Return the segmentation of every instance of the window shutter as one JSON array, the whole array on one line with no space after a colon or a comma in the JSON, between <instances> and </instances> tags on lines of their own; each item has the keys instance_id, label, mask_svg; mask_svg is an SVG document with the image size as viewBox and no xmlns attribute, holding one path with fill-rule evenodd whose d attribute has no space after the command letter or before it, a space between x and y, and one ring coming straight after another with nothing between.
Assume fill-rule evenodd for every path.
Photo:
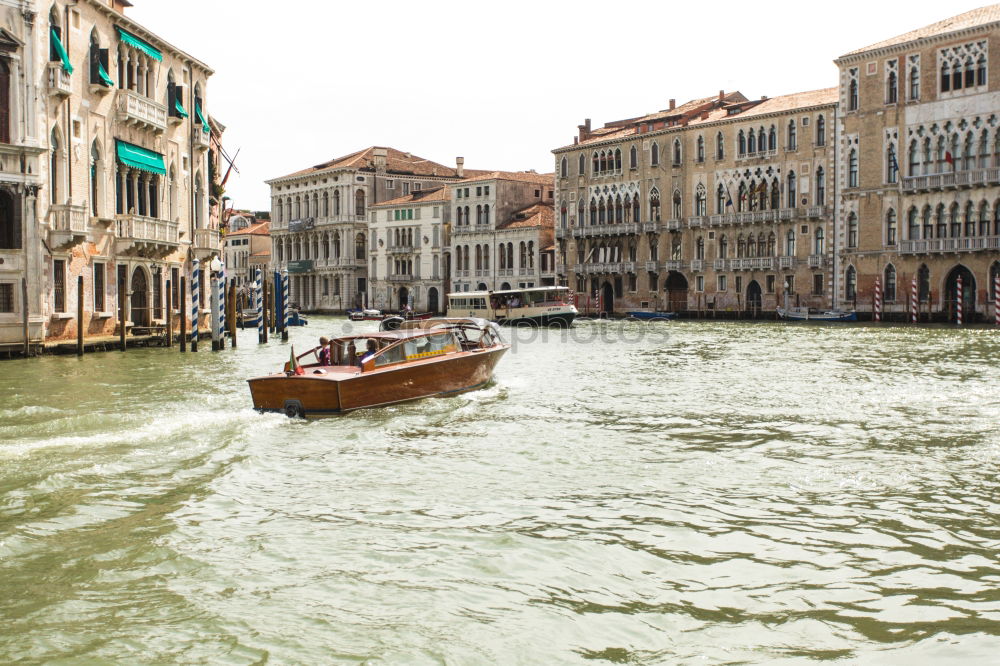
<instances>
[{"instance_id":1,"label":"window shutter","mask_svg":"<svg viewBox=\"0 0 1000 666\"><path fill-rule=\"evenodd\" d=\"M182 108L184 105L183 86L175 85L174 92L175 99L175 103L170 104L173 111L173 115L179 117L180 115L179 111L177 111L176 106L179 104Z\"/></svg>"},{"instance_id":2,"label":"window shutter","mask_svg":"<svg viewBox=\"0 0 1000 666\"><path fill-rule=\"evenodd\" d=\"M176 116L175 106L176 84L168 82L167 93L168 93L167 98L168 116Z\"/></svg>"},{"instance_id":3,"label":"window shutter","mask_svg":"<svg viewBox=\"0 0 1000 666\"><path fill-rule=\"evenodd\" d=\"M50 41L50 61L60 61L61 58L56 49L54 42ZM61 41L62 37L61 32L61 28L53 25L51 29L55 34L57 38Z\"/></svg>"}]
</instances>

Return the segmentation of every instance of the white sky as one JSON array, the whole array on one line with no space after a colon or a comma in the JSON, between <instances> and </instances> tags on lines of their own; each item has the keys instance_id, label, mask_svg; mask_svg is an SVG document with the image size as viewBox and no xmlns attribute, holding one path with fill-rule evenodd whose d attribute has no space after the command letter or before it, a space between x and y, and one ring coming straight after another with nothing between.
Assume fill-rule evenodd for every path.
<instances>
[{"instance_id":1,"label":"white sky","mask_svg":"<svg viewBox=\"0 0 1000 666\"><path fill-rule=\"evenodd\" d=\"M678 102L737 89L751 99L836 86L835 56L983 5L983 0L842 0L836 3L716 1L682 3L634 0L565 2L510 0L504 2L299 0L135 0L128 16L216 70L208 85L206 109L228 127L222 141L230 155L242 148L226 190L237 208L270 209L269 187L262 182L371 145L388 145L450 166L460 154L469 168L552 171L551 149L571 143L578 124L588 117L597 125L666 108L671 97Z\"/></svg>"}]
</instances>

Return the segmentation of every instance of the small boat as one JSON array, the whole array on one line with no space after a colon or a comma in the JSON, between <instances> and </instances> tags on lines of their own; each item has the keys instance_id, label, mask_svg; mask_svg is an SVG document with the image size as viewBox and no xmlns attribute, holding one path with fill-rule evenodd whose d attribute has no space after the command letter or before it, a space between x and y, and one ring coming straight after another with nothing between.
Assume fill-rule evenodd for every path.
<instances>
[{"instance_id":1,"label":"small boat","mask_svg":"<svg viewBox=\"0 0 1000 666\"><path fill-rule=\"evenodd\" d=\"M850 322L857 321L857 317L856 312L852 311L830 310L802 307L790 308L779 308L777 310L778 315L783 319L791 321L843 322Z\"/></svg>"},{"instance_id":2,"label":"small boat","mask_svg":"<svg viewBox=\"0 0 1000 666\"><path fill-rule=\"evenodd\" d=\"M380 310L374 309L352 309L347 311L348 318L352 321L381 321L385 316Z\"/></svg>"},{"instance_id":3,"label":"small boat","mask_svg":"<svg viewBox=\"0 0 1000 666\"><path fill-rule=\"evenodd\" d=\"M330 344L332 365L319 365L318 347L298 356L294 352L282 371L248 380L255 410L265 412L283 412L287 415L311 418L333 415L358 409L383 406L433 396L446 396L482 388L491 380L495 366L511 345L504 342L497 327L488 321L472 318L439 318L404 321L399 330L346 336L334 339ZM314 356L316 362L301 363L308 356Z\"/></svg>"},{"instance_id":4,"label":"small boat","mask_svg":"<svg viewBox=\"0 0 1000 666\"><path fill-rule=\"evenodd\" d=\"M245 309L238 314L238 325L245 327L257 327L257 313L256 309ZM290 313L289 325L294 326L304 326L308 324L307 319L300 314L298 310L293 309Z\"/></svg>"},{"instance_id":5,"label":"small boat","mask_svg":"<svg viewBox=\"0 0 1000 666\"><path fill-rule=\"evenodd\" d=\"M578 315L578 310L573 304L569 288L562 286L547 286L516 289L468 292L456 292L448 294L448 316L459 316L480 317L506 325L551 326L569 327Z\"/></svg>"},{"instance_id":6,"label":"small boat","mask_svg":"<svg viewBox=\"0 0 1000 666\"><path fill-rule=\"evenodd\" d=\"M666 312L656 311L640 310L638 311L629 311L625 313L629 318L646 321L662 321L674 319L678 316L675 312Z\"/></svg>"}]
</instances>

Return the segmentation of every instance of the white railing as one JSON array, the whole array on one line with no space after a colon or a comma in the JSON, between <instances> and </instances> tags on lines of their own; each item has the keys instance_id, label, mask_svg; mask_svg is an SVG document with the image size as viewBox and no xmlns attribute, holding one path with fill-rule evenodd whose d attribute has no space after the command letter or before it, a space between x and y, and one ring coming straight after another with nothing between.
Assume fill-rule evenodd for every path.
<instances>
[{"instance_id":1,"label":"white railing","mask_svg":"<svg viewBox=\"0 0 1000 666\"><path fill-rule=\"evenodd\" d=\"M389 245L387 248L387 252L392 253L405 253L412 252L416 249L419 248L419 244L400 244L396 245Z\"/></svg>"},{"instance_id":2,"label":"white railing","mask_svg":"<svg viewBox=\"0 0 1000 666\"><path fill-rule=\"evenodd\" d=\"M748 159L763 159L775 157L777 153L777 149L772 149L770 150L760 150L752 152L737 153L737 160Z\"/></svg>"},{"instance_id":3,"label":"white railing","mask_svg":"<svg viewBox=\"0 0 1000 666\"><path fill-rule=\"evenodd\" d=\"M88 218L86 206L70 205L51 205L49 209L49 223L52 230L70 232L77 234L86 234L88 227Z\"/></svg>"},{"instance_id":4,"label":"white railing","mask_svg":"<svg viewBox=\"0 0 1000 666\"><path fill-rule=\"evenodd\" d=\"M468 270L456 270L455 275L456 273L456 277L469 277L470 275L470 271Z\"/></svg>"},{"instance_id":5,"label":"white railing","mask_svg":"<svg viewBox=\"0 0 1000 666\"><path fill-rule=\"evenodd\" d=\"M532 267L520 267L518 270L518 276L530 276L535 274L535 269Z\"/></svg>"},{"instance_id":6,"label":"white railing","mask_svg":"<svg viewBox=\"0 0 1000 666\"><path fill-rule=\"evenodd\" d=\"M726 266L726 259L722 258L718 258L713 260L713 267L715 271L721 271L725 270Z\"/></svg>"},{"instance_id":7,"label":"white railing","mask_svg":"<svg viewBox=\"0 0 1000 666\"><path fill-rule=\"evenodd\" d=\"M210 146L210 132L204 132L199 124L195 129L195 139L194 143L196 148L203 150L207 150Z\"/></svg>"},{"instance_id":8,"label":"white railing","mask_svg":"<svg viewBox=\"0 0 1000 666\"><path fill-rule=\"evenodd\" d=\"M903 189L909 191L931 190L959 186L969 187L978 185L993 184L1000 182L1000 167L972 169L938 174L903 177Z\"/></svg>"},{"instance_id":9,"label":"white railing","mask_svg":"<svg viewBox=\"0 0 1000 666\"><path fill-rule=\"evenodd\" d=\"M64 70L62 62L49 62L47 68L47 85L50 93L55 93L67 95L71 94L71 82L70 75Z\"/></svg>"},{"instance_id":10,"label":"white railing","mask_svg":"<svg viewBox=\"0 0 1000 666\"><path fill-rule=\"evenodd\" d=\"M665 269L668 271L680 271L684 270L686 266L686 262L682 260L667 260L664 264Z\"/></svg>"},{"instance_id":11,"label":"white railing","mask_svg":"<svg viewBox=\"0 0 1000 666\"><path fill-rule=\"evenodd\" d=\"M778 269L790 269L794 267L795 258L791 256L779 256L778 259Z\"/></svg>"},{"instance_id":12,"label":"white railing","mask_svg":"<svg viewBox=\"0 0 1000 666\"><path fill-rule=\"evenodd\" d=\"M167 116L167 111L166 107L131 90L118 90L118 110L122 117L128 122L145 124L160 132L166 130Z\"/></svg>"},{"instance_id":13,"label":"white railing","mask_svg":"<svg viewBox=\"0 0 1000 666\"><path fill-rule=\"evenodd\" d=\"M644 232L658 232L661 224L657 221L652 221L654 222L649 222L643 223L642 227Z\"/></svg>"},{"instance_id":14,"label":"white railing","mask_svg":"<svg viewBox=\"0 0 1000 666\"><path fill-rule=\"evenodd\" d=\"M208 229L195 229L194 234L194 246L200 249L219 250L221 246L220 234L218 230Z\"/></svg>"},{"instance_id":15,"label":"white railing","mask_svg":"<svg viewBox=\"0 0 1000 666\"><path fill-rule=\"evenodd\" d=\"M934 252L963 252L985 250L995 250L1000 249L1000 235L980 237L947 238L920 240L906 240L900 241L899 252L903 254L918 254Z\"/></svg>"},{"instance_id":16,"label":"white railing","mask_svg":"<svg viewBox=\"0 0 1000 666\"><path fill-rule=\"evenodd\" d=\"M178 244L178 223L168 220L135 215L116 215L116 235L118 239L138 241L149 243Z\"/></svg>"},{"instance_id":17,"label":"white railing","mask_svg":"<svg viewBox=\"0 0 1000 666\"><path fill-rule=\"evenodd\" d=\"M410 274L397 274L393 275L389 275L387 279L391 282L409 282L414 280L414 276Z\"/></svg>"},{"instance_id":18,"label":"white railing","mask_svg":"<svg viewBox=\"0 0 1000 666\"><path fill-rule=\"evenodd\" d=\"M682 220L674 218L666 220L666 229L671 231L680 230L683 225Z\"/></svg>"},{"instance_id":19,"label":"white railing","mask_svg":"<svg viewBox=\"0 0 1000 666\"><path fill-rule=\"evenodd\" d=\"M821 206L811 206L807 208L807 217L812 218L819 218L825 216L827 212L826 206L819 205Z\"/></svg>"},{"instance_id":20,"label":"white railing","mask_svg":"<svg viewBox=\"0 0 1000 666\"><path fill-rule=\"evenodd\" d=\"M573 234L574 237L583 237L604 235L635 234L639 233L641 225L634 223L620 223L618 224L609 224L574 227Z\"/></svg>"},{"instance_id":21,"label":"white railing","mask_svg":"<svg viewBox=\"0 0 1000 666\"><path fill-rule=\"evenodd\" d=\"M825 262L824 259L824 255L809 255L808 260L808 264L809 268L822 268Z\"/></svg>"},{"instance_id":22,"label":"white railing","mask_svg":"<svg viewBox=\"0 0 1000 666\"><path fill-rule=\"evenodd\" d=\"M658 268L658 261L646 261L645 264L645 270L648 272L657 272Z\"/></svg>"},{"instance_id":23,"label":"white railing","mask_svg":"<svg viewBox=\"0 0 1000 666\"><path fill-rule=\"evenodd\" d=\"M687 218L687 223L690 228L698 228L702 227L704 222L706 218L702 216L692 216Z\"/></svg>"},{"instance_id":24,"label":"white railing","mask_svg":"<svg viewBox=\"0 0 1000 666\"><path fill-rule=\"evenodd\" d=\"M691 270L697 272L703 271L704 267L705 261L701 259L695 259L691 261Z\"/></svg>"}]
</instances>

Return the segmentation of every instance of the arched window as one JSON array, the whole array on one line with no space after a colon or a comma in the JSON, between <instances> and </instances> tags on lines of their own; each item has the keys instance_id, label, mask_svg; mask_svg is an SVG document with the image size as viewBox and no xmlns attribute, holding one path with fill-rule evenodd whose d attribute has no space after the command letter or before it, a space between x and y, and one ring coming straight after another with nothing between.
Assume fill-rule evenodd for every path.
<instances>
[{"instance_id":1,"label":"arched window","mask_svg":"<svg viewBox=\"0 0 1000 666\"><path fill-rule=\"evenodd\" d=\"M658 144L654 142L651 146L650 153L650 162L651 166L658 166L659 160L659 151Z\"/></svg>"},{"instance_id":2,"label":"arched window","mask_svg":"<svg viewBox=\"0 0 1000 666\"><path fill-rule=\"evenodd\" d=\"M456 226L462 226L463 222L463 210L461 206L457 206L456 209Z\"/></svg>"},{"instance_id":3,"label":"arched window","mask_svg":"<svg viewBox=\"0 0 1000 666\"><path fill-rule=\"evenodd\" d=\"M364 190L358 189L355 194L355 216L365 216L366 200L366 196Z\"/></svg>"},{"instance_id":4,"label":"arched window","mask_svg":"<svg viewBox=\"0 0 1000 666\"><path fill-rule=\"evenodd\" d=\"M486 225L490 224L490 208L489 204L483 204L483 224Z\"/></svg>"},{"instance_id":5,"label":"arched window","mask_svg":"<svg viewBox=\"0 0 1000 666\"><path fill-rule=\"evenodd\" d=\"M716 159L720 160L724 159L724 138L722 132L718 132L716 138Z\"/></svg>"},{"instance_id":6,"label":"arched window","mask_svg":"<svg viewBox=\"0 0 1000 666\"><path fill-rule=\"evenodd\" d=\"M746 184L741 182L738 189L737 205L737 209L740 213L745 210L747 201L747 191Z\"/></svg>"},{"instance_id":7,"label":"arched window","mask_svg":"<svg viewBox=\"0 0 1000 666\"><path fill-rule=\"evenodd\" d=\"M856 269L852 266L848 266L845 275L845 295L848 300L852 300L856 298L857 294L857 274Z\"/></svg>"},{"instance_id":8,"label":"arched window","mask_svg":"<svg viewBox=\"0 0 1000 666\"><path fill-rule=\"evenodd\" d=\"M622 157L620 148L616 148L614 154L614 167L616 171L620 172L622 169Z\"/></svg>"},{"instance_id":9,"label":"arched window","mask_svg":"<svg viewBox=\"0 0 1000 666\"><path fill-rule=\"evenodd\" d=\"M898 86L897 75L895 71L890 71L887 77L886 88L886 102L889 104L895 104L898 99Z\"/></svg>"},{"instance_id":10,"label":"arched window","mask_svg":"<svg viewBox=\"0 0 1000 666\"><path fill-rule=\"evenodd\" d=\"M673 194L672 205L672 217L679 220L682 216L682 203L681 194L679 190L675 190Z\"/></svg>"},{"instance_id":11,"label":"arched window","mask_svg":"<svg viewBox=\"0 0 1000 666\"><path fill-rule=\"evenodd\" d=\"M640 223L641 221L640 216L641 218L640 212L641 208L638 193L634 193L632 201L633 215L632 223Z\"/></svg>"},{"instance_id":12,"label":"arched window","mask_svg":"<svg viewBox=\"0 0 1000 666\"><path fill-rule=\"evenodd\" d=\"M324 191L322 195L322 217L329 217L329 197L328 192Z\"/></svg>"},{"instance_id":13,"label":"arched window","mask_svg":"<svg viewBox=\"0 0 1000 666\"><path fill-rule=\"evenodd\" d=\"M886 159L887 167L887 183L893 184L897 182L898 178L898 165L895 148L894 144L890 143L887 149Z\"/></svg>"},{"instance_id":14,"label":"arched window","mask_svg":"<svg viewBox=\"0 0 1000 666\"><path fill-rule=\"evenodd\" d=\"M195 173L195 200L194 207L195 229L201 229L205 227L205 222L204 218L205 214L204 205L206 201L206 194L204 180L200 171Z\"/></svg>"},{"instance_id":15,"label":"arched window","mask_svg":"<svg viewBox=\"0 0 1000 666\"><path fill-rule=\"evenodd\" d=\"M951 72L949 63L947 60L942 64L941 71L941 80L940 84L941 92L949 92L951 88Z\"/></svg>"},{"instance_id":16,"label":"arched window","mask_svg":"<svg viewBox=\"0 0 1000 666\"><path fill-rule=\"evenodd\" d=\"M355 259L360 260L364 260L365 256L366 241L364 233L358 233L355 237Z\"/></svg>"},{"instance_id":17,"label":"arched window","mask_svg":"<svg viewBox=\"0 0 1000 666\"><path fill-rule=\"evenodd\" d=\"M595 151L592 156L592 175L597 175L601 172L599 156L597 152Z\"/></svg>"},{"instance_id":18,"label":"arched window","mask_svg":"<svg viewBox=\"0 0 1000 666\"><path fill-rule=\"evenodd\" d=\"M718 245L718 258L723 259L727 258L728 254L728 242L727 238L724 234L719 238Z\"/></svg>"},{"instance_id":19,"label":"arched window","mask_svg":"<svg viewBox=\"0 0 1000 666\"><path fill-rule=\"evenodd\" d=\"M482 222L482 207L479 203L476 206L476 224L481 226Z\"/></svg>"},{"instance_id":20,"label":"arched window","mask_svg":"<svg viewBox=\"0 0 1000 666\"><path fill-rule=\"evenodd\" d=\"M897 217L894 209L890 208L886 215L885 242L887 246L894 246L897 242Z\"/></svg>"},{"instance_id":21,"label":"arched window","mask_svg":"<svg viewBox=\"0 0 1000 666\"><path fill-rule=\"evenodd\" d=\"M847 228L848 226L847 239L847 247L852 248L858 248L858 220L857 215L853 212L851 212L848 217L848 221Z\"/></svg>"},{"instance_id":22,"label":"arched window","mask_svg":"<svg viewBox=\"0 0 1000 666\"><path fill-rule=\"evenodd\" d=\"M637 169L637 149L634 145L630 147L629 156L629 161L630 169Z\"/></svg>"},{"instance_id":23,"label":"arched window","mask_svg":"<svg viewBox=\"0 0 1000 666\"><path fill-rule=\"evenodd\" d=\"M914 139L909 143L908 160L908 172L909 176L916 176L918 173L919 155L918 142Z\"/></svg>"},{"instance_id":24,"label":"arched window","mask_svg":"<svg viewBox=\"0 0 1000 666\"><path fill-rule=\"evenodd\" d=\"M737 151L739 156L743 156L746 152L746 139L744 131L740 130L737 137Z\"/></svg>"},{"instance_id":25,"label":"arched window","mask_svg":"<svg viewBox=\"0 0 1000 666\"><path fill-rule=\"evenodd\" d=\"M920 85L919 66L912 63L909 72L909 94L911 102L919 99L920 95Z\"/></svg>"},{"instance_id":26,"label":"arched window","mask_svg":"<svg viewBox=\"0 0 1000 666\"><path fill-rule=\"evenodd\" d=\"M797 134L796 123L794 119L789 121L788 132L787 149L791 151L797 150Z\"/></svg>"},{"instance_id":27,"label":"arched window","mask_svg":"<svg viewBox=\"0 0 1000 666\"><path fill-rule=\"evenodd\" d=\"M560 163L560 174L562 178L566 178L568 175L568 161L565 156L563 156Z\"/></svg>"},{"instance_id":28,"label":"arched window","mask_svg":"<svg viewBox=\"0 0 1000 666\"><path fill-rule=\"evenodd\" d=\"M918 270L917 274L918 282L918 297L919 301L924 302L928 301L930 297L930 272L926 264L922 264Z\"/></svg>"},{"instance_id":29,"label":"arched window","mask_svg":"<svg viewBox=\"0 0 1000 666\"><path fill-rule=\"evenodd\" d=\"M787 180L787 197L786 204L788 208L795 208L797 205L796 180L797 181L795 172L791 171L788 175Z\"/></svg>"},{"instance_id":30,"label":"arched window","mask_svg":"<svg viewBox=\"0 0 1000 666\"><path fill-rule=\"evenodd\" d=\"M740 234L737 239L737 243L736 258L742 258L746 256L746 242L743 234Z\"/></svg>"},{"instance_id":31,"label":"arched window","mask_svg":"<svg viewBox=\"0 0 1000 666\"><path fill-rule=\"evenodd\" d=\"M703 184L699 184L696 189L695 200L695 216L703 216L707 215L707 192Z\"/></svg>"},{"instance_id":32,"label":"arched window","mask_svg":"<svg viewBox=\"0 0 1000 666\"><path fill-rule=\"evenodd\" d=\"M972 202L967 202L964 213L965 236L971 237L976 235L976 217L974 205Z\"/></svg>"},{"instance_id":33,"label":"arched window","mask_svg":"<svg viewBox=\"0 0 1000 666\"><path fill-rule=\"evenodd\" d=\"M597 225L597 204L595 199L591 199L590 210L590 225L592 226Z\"/></svg>"},{"instance_id":34,"label":"arched window","mask_svg":"<svg viewBox=\"0 0 1000 666\"><path fill-rule=\"evenodd\" d=\"M936 209L935 215L936 237L939 238L946 238L948 235L948 231L945 208L944 204L939 204Z\"/></svg>"},{"instance_id":35,"label":"arched window","mask_svg":"<svg viewBox=\"0 0 1000 666\"><path fill-rule=\"evenodd\" d=\"M777 140L776 129L774 125L771 125L768 135L768 149L773 151L777 149ZM761 146L763 149L763 138L762 140Z\"/></svg>"},{"instance_id":36,"label":"arched window","mask_svg":"<svg viewBox=\"0 0 1000 666\"><path fill-rule=\"evenodd\" d=\"M893 265L889 263L884 270L884 282L883 297L885 302L893 302L896 300L897 282L897 278L896 271Z\"/></svg>"},{"instance_id":37,"label":"arched window","mask_svg":"<svg viewBox=\"0 0 1000 666\"><path fill-rule=\"evenodd\" d=\"M859 102L858 99L858 82L853 78L850 82L848 90L848 110L850 111L857 110Z\"/></svg>"},{"instance_id":38,"label":"arched window","mask_svg":"<svg viewBox=\"0 0 1000 666\"><path fill-rule=\"evenodd\" d=\"M673 143L673 165L676 166L681 164L681 144L679 139L675 139Z\"/></svg>"},{"instance_id":39,"label":"arched window","mask_svg":"<svg viewBox=\"0 0 1000 666\"><path fill-rule=\"evenodd\" d=\"M816 175L816 181L815 202L817 206L821 206L825 205L825 169L821 166L817 168Z\"/></svg>"},{"instance_id":40,"label":"arched window","mask_svg":"<svg viewBox=\"0 0 1000 666\"><path fill-rule=\"evenodd\" d=\"M50 134L50 181L49 185L50 189L50 203L54 204L58 204L61 193L61 182L62 168L61 146L59 134L56 128L53 128Z\"/></svg>"},{"instance_id":41,"label":"arched window","mask_svg":"<svg viewBox=\"0 0 1000 666\"><path fill-rule=\"evenodd\" d=\"M858 187L859 176L858 171L858 159L857 150L852 148L849 154L848 183L848 187Z\"/></svg>"},{"instance_id":42,"label":"arched window","mask_svg":"<svg viewBox=\"0 0 1000 666\"><path fill-rule=\"evenodd\" d=\"M578 175L585 175L586 159L585 154L581 153L578 158Z\"/></svg>"},{"instance_id":43,"label":"arched window","mask_svg":"<svg viewBox=\"0 0 1000 666\"><path fill-rule=\"evenodd\" d=\"M726 200L726 194L724 186L720 183L717 188L716 209L716 214L722 214L725 212Z\"/></svg>"},{"instance_id":44,"label":"arched window","mask_svg":"<svg viewBox=\"0 0 1000 666\"><path fill-rule=\"evenodd\" d=\"M750 155L756 153L757 149L757 140L756 135L751 129L748 133L747 144L747 151Z\"/></svg>"},{"instance_id":45,"label":"arched window","mask_svg":"<svg viewBox=\"0 0 1000 666\"><path fill-rule=\"evenodd\" d=\"M93 140L91 148L89 177L90 179L90 189L91 215L95 217L99 217L99 199L101 163L101 155L97 140Z\"/></svg>"},{"instance_id":46,"label":"arched window","mask_svg":"<svg viewBox=\"0 0 1000 666\"><path fill-rule=\"evenodd\" d=\"M771 209L776 209L780 208L780 188L779 183L776 177L772 183L771 190L770 205Z\"/></svg>"},{"instance_id":47,"label":"arched window","mask_svg":"<svg viewBox=\"0 0 1000 666\"><path fill-rule=\"evenodd\" d=\"M907 240L919 240L920 236L920 225L917 207L911 207L908 212L907 217Z\"/></svg>"},{"instance_id":48,"label":"arched window","mask_svg":"<svg viewBox=\"0 0 1000 666\"><path fill-rule=\"evenodd\" d=\"M786 234L786 249L785 255L793 258L796 254L796 235L794 229L789 229Z\"/></svg>"},{"instance_id":49,"label":"arched window","mask_svg":"<svg viewBox=\"0 0 1000 666\"><path fill-rule=\"evenodd\" d=\"M959 205L956 203L952 203L949 211L950 235L951 238L958 238L961 234L961 223L959 217Z\"/></svg>"},{"instance_id":50,"label":"arched window","mask_svg":"<svg viewBox=\"0 0 1000 666\"><path fill-rule=\"evenodd\" d=\"M661 220L660 203L660 198L658 190L655 187L650 194L650 220L657 222Z\"/></svg>"},{"instance_id":51,"label":"arched window","mask_svg":"<svg viewBox=\"0 0 1000 666\"><path fill-rule=\"evenodd\" d=\"M696 158L697 162L702 163L705 161L705 142L703 136L698 136L696 144Z\"/></svg>"},{"instance_id":52,"label":"arched window","mask_svg":"<svg viewBox=\"0 0 1000 666\"><path fill-rule=\"evenodd\" d=\"M990 235L990 215L989 206L986 201L982 201L980 205L979 214L979 236L986 236Z\"/></svg>"},{"instance_id":53,"label":"arched window","mask_svg":"<svg viewBox=\"0 0 1000 666\"><path fill-rule=\"evenodd\" d=\"M987 79L986 71L987 61L984 54L980 54L976 66L976 86L982 86L986 85Z\"/></svg>"},{"instance_id":54,"label":"arched window","mask_svg":"<svg viewBox=\"0 0 1000 666\"><path fill-rule=\"evenodd\" d=\"M972 132L969 132L966 136L964 146L964 157L965 161L964 166L965 169L972 169L976 167L974 140Z\"/></svg>"},{"instance_id":55,"label":"arched window","mask_svg":"<svg viewBox=\"0 0 1000 666\"><path fill-rule=\"evenodd\" d=\"M814 233L814 255L823 255L825 251L825 233L822 226L817 226Z\"/></svg>"},{"instance_id":56,"label":"arched window","mask_svg":"<svg viewBox=\"0 0 1000 666\"><path fill-rule=\"evenodd\" d=\"M824 146L826 138L826 130L825 115L819 115L816 124L816 140L817 146Z\"/></svg>"},{"instance_id":57,"label":"arched window","mask_svg":"<svg viewBox=\"0 0 1000 666\"><path fill-rule=\"evenodd\" d=\"M705 256L705 242L703 237L699 236L696 242L696 254L695 258L699 260L704 260Z\"/></svg>"}]
</instances>

